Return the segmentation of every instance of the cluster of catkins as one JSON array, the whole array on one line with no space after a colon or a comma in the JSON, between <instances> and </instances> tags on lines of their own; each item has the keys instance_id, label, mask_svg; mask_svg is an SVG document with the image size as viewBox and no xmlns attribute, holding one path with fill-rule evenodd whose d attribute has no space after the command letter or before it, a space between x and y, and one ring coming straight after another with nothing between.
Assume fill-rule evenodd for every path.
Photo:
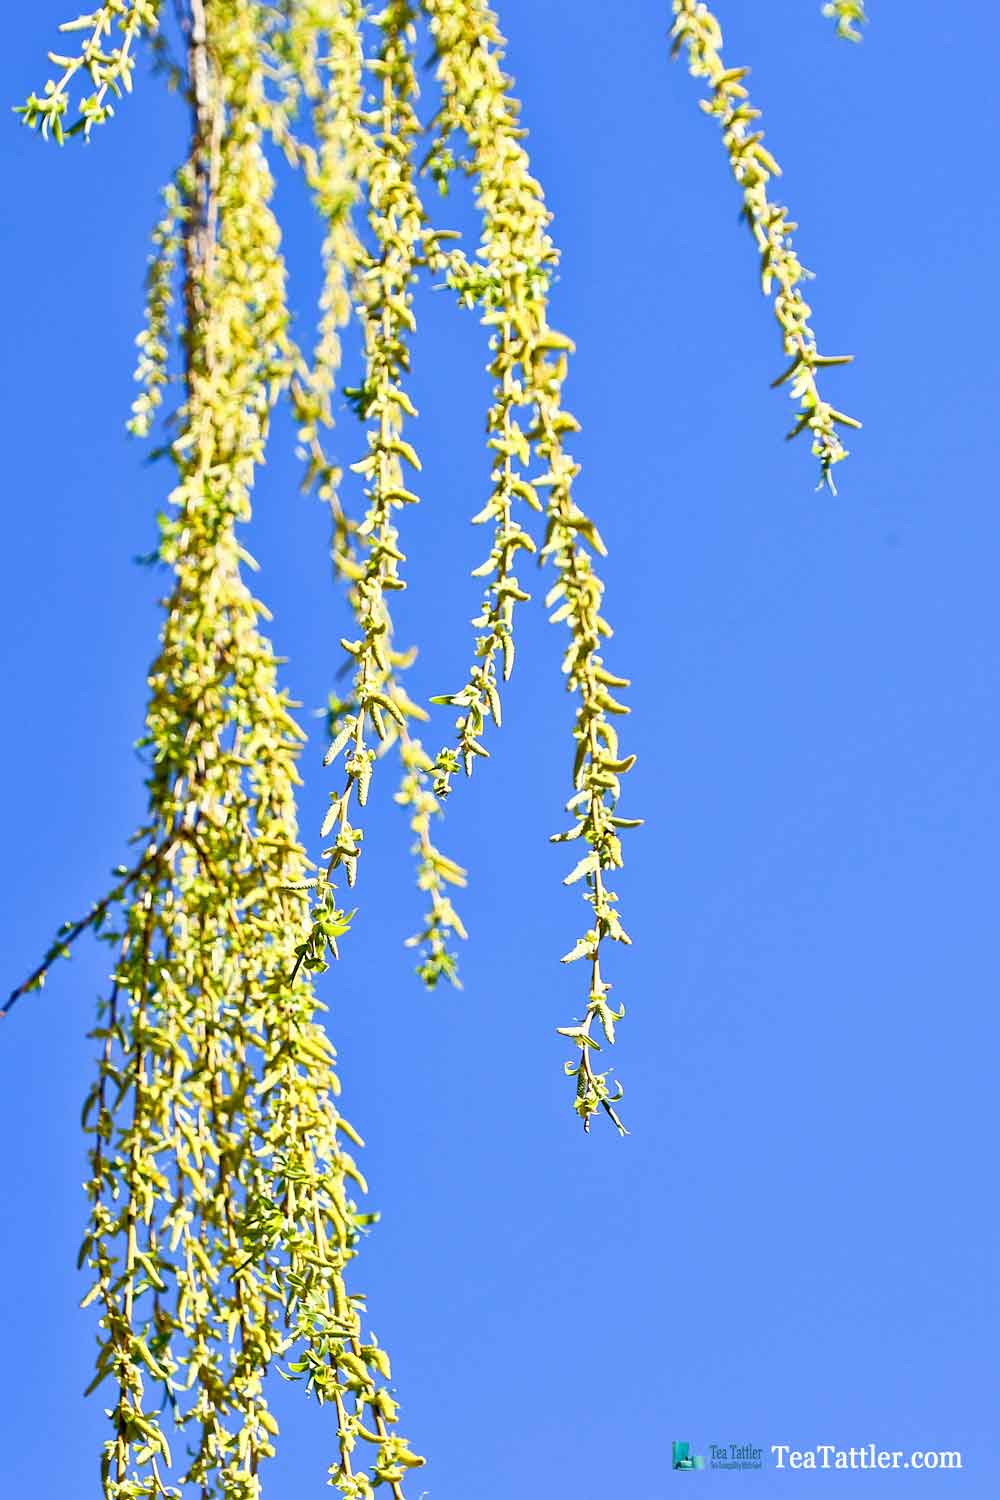
<instances>
[{"instance_id":1,"label":"cluster of catkins","mask_svg":"<svg viewBox=\"0 0 1000 1500\"><path fill-rule=\"evenodd\" d=\"M542 190L532 173L496 18L483 0L389 0L377 14L355 0L182 0L173 19L191 122L190 151L167 189L153 244L131 429L141 436L162 424L176 476L158 552L172 574L146 712L149 807L130 863L85 917L62 928L46 958L6 1004L35 987L80 933L94 929L113 946L113 970L97 1018L98 1070L83 1116L91 1139L90 1216L81 1252L101 1330L95 1383L110 1402L101 1478L105 1500L198 1496L257 1500L278 1430L264 1391L270 1369L301 1378L336 1417L331 1483L348 1500L366 1500L380 1484L401 1500L408 1470L423 1463L399 1433L388 1358L366 1327L365 1305L348 1274L365 1226L356 1132L340 1112L335 1059L313 987L351 925L337 883L355 884L369 784L384 751L396 748L427 914L413 944L426 985L458 980L453 941L466 935L450 895L466 874L436 846L431 832L456 779L482 759L515 660L514 617L529 596L517 574L534 555L551 570L546 605L568 633L563 669L576 704L570 826L554 836L577 847L570 874L588 903L587 927L563 962L581 962L588 977L582 1019L559 1030L574 1046L575 1107L585 1126L603 1112L620 1129L617 1086L593 1062L618 1020L601 966L607 943L628 943L608 879L621 864L620 782L635 760L618 743L626 681L607 664L600 531L578 502L570 443L579 425L562 400L573 343L549 324L549 289L557 258ZM407 389L414 284L431 273L487 328L489 478L476 520L487 534L467 681L435 701L459 711L453 734L432 754L413 733L429 713L402 686L411 653L394 644L391 596L405 586L404 522L421 466L407 426L416 413ZM310 484L330 508L334 564L352 610L351 693L333 706L328 763L337 766L318 862L308 860L295 821L301 738L245 571L254 564L240 540L276 400L291 400ZM818 371L843 359L818 354L786 210L769 197L777 165L762 143L740 69L723 63L719 23L703 3L673 0L673 41L710 92L703 107L717 118L782 336L792 394L826 482L845 453L837 431L857 424L820 397ZM62 28L80 45L69 55L49 54L61 73L21 108L25 123L55 140L92 134L130 89L141 48L163 49L158 0L110 0ZM292 342L269 156L277 149L299 170L324 224L324 283L317 348L306 356ZM366 431L362 506L352 516L327 448L345 324L359 320L363 366L346 393ZM477 247L432 224L424 201L457 172L470 178L482 227ZM432 49L437 82L433 117L419 114L419 49ZM826 6L845 36L865 17L860 4ZM164 424L163 396L177 384L180 404Z\"/></svg>"}]
</instances>

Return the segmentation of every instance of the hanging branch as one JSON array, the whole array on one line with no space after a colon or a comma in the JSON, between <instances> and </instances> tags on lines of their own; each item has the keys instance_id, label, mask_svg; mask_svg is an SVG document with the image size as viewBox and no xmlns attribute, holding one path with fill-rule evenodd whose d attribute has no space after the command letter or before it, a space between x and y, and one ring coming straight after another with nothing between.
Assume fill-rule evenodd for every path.
<instances>
[{"instance_id":1,"label":"hanging branch","mask_svg":"<svg viewBox=\"0 0 1000 1500\"><path fill-rule=\"evenodd\" d=\"M622 863L619 829L636 824L616 813L621 777L635 761L621 755L610 717L628 712L610 690L628 684L605 667L600 647L612 631L600 613L603 585L593 566L592 554L606 552L597 528L574 500L571 487L579 469L564 448L564 435L579 428L560 400L573 343L548 324L548 285L557 254L546 231L550 216L523 147L517 107L502 65L504 43L494 16L483 0L423 0L437 49L442 98L435 152L440 171L449 170L451 137L464 136L485 228L476 264L453 268L449 278L463 302L481 307L484 323L494 329L492 370L498 382L490 420L494 489L486 513L497 523L482 623L489 633L477 640L477 662L465 687L450 700L468 707L457 725L459 753L469 774L487 704L496 718L495 658L508 645L512 603L525 596L509 570L518 550L535 550L511 512L515 496L545 511L547 528L541 557L554 565L558 579L547 597L555 622L566 622L571 638L563 663L568 688L579 697L575 727L574 794L567 806L577 821L558 841L582 839L588 850L566 881L582 881L594 922L564 961L587 958L590 971L587 1008L581 1021L559 1030L578 1047L579 1059L565 1066L576 1081L576 1109L588 1129L593 1114L603 1108L620 1131L624 1129L613 1107L620 1095L593 1066L590 1053L600 1048L592 1029L597 1021L610 1044L620 1012L608 1005L609 984L601 971L601 950L606 941L628 942L605 877ZM446 752L435 764L442 790L452 774ZM545 472L530 480L524 469L533 455ZM530 426L522 428L515 416L520 407L530 411Z\"/></svg>"},{"instance_id":2,"label":"hanging branch","mask_svg":"<svg viewBox=\"0 0 1000 1500\"><path fill-rule=\"evenodd\" d=\"M564 962L587 961L585 1015L560 1032L575 1044L576 1109L586 1128L600 1109L623 1131L614 1106L621 1092L592 1063L599 1030L610 1044L619 1018L602 965L610 942L628 943L608 880L621 863L620 781L635 761L618 746L621 679L605 666L601 535L575 498L578 467L565 445L578 423L562 402L573 343L549 324L549 286L557 263L544 196L530 169L496 19L484 0L420 0L435 43L441 98L426 165L442 187L458 167L471 176L482 221L481 245L471 260L428 225L416 184L415 0L392 0L373 18L359 0L177 0L193 136L154 233L131 427L140 436L167 424L176 479L156 556L172 574L146 712L148 806L133 860L83 919L64 925L44 958L2 1007L9 1011L88 930L114 948L110 993L97 1009L97 1073L83 1112L90 1144L90 1218L81 1251L100 1325L95 1382L111 1390L102 1472L103 1500L175 1500L191 1484L204 1500L258 1500L278 1429L264 1392L274 1366L334 1407L338 1447L329 1480L347 1500L368 1500L381 1483L399 1500L407 1469L422 1463L398 1433L387 1357L366 1328L363 1296L348 1289L348 1270L371 1218L354 1200L366 1187L350 1150L361 1142L336 1105L340 1087L313 984L352 922L336 902L336 870L353 885L362 842L359 816L379 749L397 745L405 772L397 799L408 811L429 911L415 939L426 984L458 979L450 938L466 935L448 893L466 874L436 847L431 829L457 774L487 755L486 725L501 726L503 685L513 668L520 554L536 554L556 572L546 603L570 634L562 668L576 701L571 828L555 837L585 851L565 883L580 883L593 916ZM438 271L490 330L489 495L475 521L492 529L473 656L463 686L443 700L459 710L454 739L432 759L412 732L422 713L400 681L414 655L395 646L389 596L404 587L398 515L417 500L408 471L420 468L406 425L416 414L407 391L416 276ZM354 674L350 698L339 708L326 761L344 754L344 789L331 795L322 865L315 871L300 842L294 802L302 737L243 569L256 567L240 540L276 399L291 394L308 476L332 511L334 567L347 587L357 638L343 642ZM767 196L777 166L755 131L742 70L724 67L718 23L701 2L673 0L675 46L712 91L703 108L717 116L791 364L785 372L827 483L845 453L836 429L859 424L821 400L815 372L846 359L818 354L786 212ZM156 46L157 0L111 0L62 29L83 34L77 56L51 56L62 72L19 111L44 136L89 135L131 85L137 44ZM302 166L326 226L319 344L308 366L291 340L268 149ZM354 306L362 328L363 374L349 396L367 432L363 518L349 517L338 496L340 473L323 448L340 364L340 334ZM182 362L182 408L164 425L161 403L176 352ZM827 5L842 35L856 37L863 5ZM66 124L82 76L93 86ZM304 100L311 110L313 140L295 115ZM524 521L544 518L541 548Z\"/></svg>"},{"instance_id":3,"label":"hanging branch","mask_svg":"<svg viewBox=\"0 0 1000 1500\"><path fill-rule=\"evenodd\" d=\"M412 52L413 12L411 5L395 0L377 18L381 36L380 52L366 65L379 81L377 108L364 108L362 7L351 2L322 20L323 58L308 69L314 98L318 152L307 167L327 228L322 338L311 379L296 390L301 439L309 457L308 481L319 481L320 494L332 504L334 570L345 583L360 635L342 643L354 663L353 693L333 724L327 765L346 750L344 789L334 794L321 834L337 833L317 888L317 923L300 951L303 962L315 958L323 917L336 907L330 878L342 864L350 886L354 884L363 831L351 823L351 804L366 805L376 754L398 741L406 773L397 800L411 807L411 823L423 851L433 905L428 927L419 938L427 950L418 971L431 983L443 972L455 979L454 962L441 937L446 928L465 932L439 887L443 867L454 880L465 875L429 844L426 797L418 778L427 757L409 729L410 721L427 717L400 686L399 675L415 655L395 648L387 594L405 587L394 512L418 501L402 468L420 469L416 452L403 435L405 418L417 415L402 383L409 366L408 340L414 329L411 287L421 267L440 265L442 232L429 229L413 178L412 143L422 130L413 106L417 88ZM329 395L340 359L339 330L348 315L348 289L354 289L363 333L365 368L361 384L347 393L360 419L368 424L368 455L352 468L365 477L368 510L362 523L349 522L337 498L338 473L319 444L318 426L329 425ZM350 213L357 187L366 191L371 251L352 228ZM296 42L301 54L316 57L316 40L305 35Z\"/></svg>"},{"instance_id":4,"label":"hanging branch","mask_svg":"<svg viewBox=\"0 0 1000 1500\"><path fill-rule=\"evenodd\" d=\"M342 350L340 332L352 319L352 298L366 253L354 225L353 214L367 170L368 141L360 119L363 109L363 55L359 34L361 7L338 4L326 7L293 4L283 45L291 79L300 86L308 104L316 143L300 142L300 161L324 228L319 336L311 361L292 382L291 394L300 447L299 456L306 462L303 490L313 490L331 509L334 525L334 557L340 548L340 533L346 521L337 496L342 474L325 450L321 432L333 427L332 400L341 366Z\"/></svg>"},{"instance_id":5,"label":"hanging branch","mask_svg":"<svg viewBox=\"0 0 1000 1500\"><path fill-rule=\"evenodd\" d=\"M48 59L63 70L58 78L48 80L41 96L31 93L23 106L16 108L24 124L61 144L66 137L81 133L88 140L93 127L104 123L114 115L114 107L108 100L109 93L117 99L132 91L136 42L156 30L160 0L108 0L96 10L60 25L60 32L85 34L79 51L74 57L51 52ZM79 116L67 129L64 122L71 103L71 89L79 73L85 73L95 91L77 100ZM117 46L106 46L116 27L122 39Z\"/></svg>"},{"instance_id":6,"label":"hanging branch","mask_svg":"<svg viewBox=\"0 0 1000 1500\"><path fill-rule=\"evenodd\" d=\"M175 576L151 683L146 739L152 762L144 855L77 929L105 924L118 952L111 997L99 1014L100 1063L84 1114L92 1136L91 1218L80 1256L94 1278L85 1302L99 1306L101 1330L95 1386L109 1380L116 1391L101 1475L105 1500L178 1495L187 1483L220 1500L256 1500L278 1428L264 1398L263 1378L279 1358L337 1413L338 1453L330 1479L348 1500L366 1500L379 1482L401 1498L404 1470L421 1462L396 1433L387 1357L363 1328L363 1300L347 1288L346 1273L370 1216L358 1211L350 1192L365 1185L347 1147L360 1140L338 1111L334 1051L320 1026L309 974L296 965L295 945L308 919L310 869L296 831L294 794L301 737L259 620L264 611L241 579L241 562L252 563L236 536L266 444L271 406L299 361L287 335L284 277L263 144L271 125L259 44L266 27L253 0L193 0L188 31L193 140L171 212L183 247L185 401L172 450L178 477L159 553ZM169 273L160 269L153 302L159 340L169 325ZM334 946L348 923L329 921L323 939ZM370 1446L371 1464L357 1462L358 1441Z\"/></svg>"},{"instance_id":7,"label":"hanging branch","mask_svg":"<svg viewBox=\"0 0 1000 1500\"><path fill-rule=\"evenodd\" d=\"M164 191L164 211L152 234L153 251L149 259L146 282L146 301L144 325L136 340L140 352L133 378L142 389L133 402L127 428L136 437L147 438L162 404L164 390L169 382L168 363L170 354L175 275L183 237L181 232L182 200L177 184L173 181Z\"/></svg>"},{"instance_id":8,"label":"hanging branch","mask_svg":"<svg viewBox=\"0 0 1000 1500\"><path fill-rule=\"evenodd\" d=\"M82 1119L90 1143L89 1218L80 1253L99 1327L94 1389L104 1387L110 1426L101 1466L103 1500L178 1500L189 1486L204 1500L259 1500L279 1429L265 1394L274 1368L334 1409L337 1445L328 1480L346 1500L371 1500L378 1485L400 1500L407 1471L423 1463L399 1433L388 1358L368 1329L363 1295L350 1289L350 1267L373 1216L358 1209L366 1185L351 1152L363 1142L340 1112L336 1058L313 986L352 924L333 883L339 868L353 886L362 844L358 819L379 752L396 746L404 769L397 800L407 811L429 909L414 939L425 984L458 979L451 939L466 933L449 895L466 873L436 847L431 830L457 775L487 756L486 726L501 727L503 687L513 668L521 554L537 554L556 574L545 603L569 632L562 668L576 703L570 828L554 837L584 851L565 883L579 883L592 915L564 962L586 961L585 1014L559 1032L574 1044L575 1107L586 1129L601 1110L625 1133L615 1108L621 1091L592 1061L624 1012L610 1006L606 943L628 943L608 879L622 863L621 777L633 767L615 732L627 681L605 666L601 534L575 498L579 468L565 444L579 426L562 401L573 343L549 324L549 288L558 260L542 189L531 173L497 20L484 0L388 0L376 16L356 0L175 0L192 128L189 154L166 191L149 266L131 431L167 430L176 479L156 556L172 575L147 702L148 804L133 860L83 918L63 926L42 960L0 1010L5 1015L90 930L113 948L110 991L96 1013L97 1068ZM462 687L440 700L459 710L454 739L431 758L413 732L425 715L401 683L414 654L395 645L389 597L405 586L398 523L420 463L408 433L416 412L407 392L416 277L438 272L490 330L489 494L475 521L492 529L471 662ZM356 637L343 643L354 676L349 698L337 706L326 763L344 754L344 789L331 795L320 868L308 862L295 819L301 733L243 569L256 567L241 541L276 399L290 395L310 484L331 508L334 570L347 589ZM845 454L837 429L860 425L821 399L816 372L848 358L818 354L786 212L768 197L778 166L762 143L740 69L725 68L719 24L700 0L673 0L675 48L711 90L702 108L717 117L791 365L784 372L826 483ZM140 43L160 57L158 0L110 0L61 29L81 35L76 55L49 54L60 73L18 111L44 137L89 136L130 88ZM325 224L319 342L309 365L292 342L268 150L301 167ZM473 259L428 224L416 183L417 11L432 31L441 99L426 165L443 188L458 168L471 177L483 227ZM341 361L340 333L354 311L362 327L363 373L349 397L366 430L363 517L348 515L324 441ZM863 4L826 4L841 36L858 39ZM180 410L164 420L162 402L176 354L182 365Z\"/></svg>"},{"instance_id":9,"label":"hanging branch","mask_svg":"<svg viewBox=\"0 0 1000 1500\"><path fill-rule=\"evenodd\" d=\"M378 57L367 64L379 81L379 109L357 113L368 128L360 151L368 197L368 219L377 249L364 255L358 269L365 368L360 386L348 392L358 416L368 424L368 455L352 468L365 479L368 510L356 533L362 561L341 552L336 559L340 570L352 583L352 601L360 633L356 640L341 642L354 661L354 695L358 710L345 720L326 757L327 765L350 744L345 762L346 784L342 793L334 794L321 836L337 831L334 846L324 853L328 876L342 864L349 884L354 885L361 835L349 820L352 797L365 806L376 752L367 735L370 728L379 742L387 740L387 723L405 724L405 714L387 689L400 663L392 659L392 619L386 595L406 586L398 571L405 558L399 548L395 514L418 499L403 471L421 468L416 452L403 434L406 417L417 415L401 381L410 363L407 342L414 326L409 290L415 275L424 216L412 182L408 147L418 127L409 100L416 86L406 36L410 23L409 6L395 2L383 16L384 40Z\"/></svg>"},{"instance_id":10,"label":"hanging branch","mask_svg":"<svg viewBox=\"0 0 1000 1500\"><path fill-rule=\"evenodd\" d=\"M859 429L862 423L829 405L820 395L816 372L825 367L850 363L854 356L820 356L810 323L811 309L801 294L800 283L809 276L792 247L792 233L798 226L787 218L787 210L768 197L771 178L780 174L778 163L763 144L763 132L751 128L761 112L752 107L744 84L749 68L727 68L720 53L724 41L719 23L702 0L672 0L674 16L672 56L685 48L691 75L707 80L712 96L700 106L718 120L732 173L742 191L744 215L760 252L762 289L773 301L773 309L782 332L783 346L792 363L773 383L774 387L790 381L789 395L800 404L797 420L788 437L792 438L808 428L812 435L812 452L820 461L820 487L825 484L836 494L832 468L849 455L838 434L838 426Z\"/></svg>"}]
</instances>

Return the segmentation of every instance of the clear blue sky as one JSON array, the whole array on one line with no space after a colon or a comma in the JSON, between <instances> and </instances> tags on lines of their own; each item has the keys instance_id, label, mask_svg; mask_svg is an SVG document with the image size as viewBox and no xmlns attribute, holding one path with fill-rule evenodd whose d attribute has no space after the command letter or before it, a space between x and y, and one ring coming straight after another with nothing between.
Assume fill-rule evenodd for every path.
<instances>
[{"instance_id":1,"label":"clear blue sky","mask_svg":"<svg viewBox=\"0 0 1000 1500\"><path fill-rule=\"evenodd\" d=\"M815 0L721 5L731 63L748 63L795 218L822 347L860 357L830 385L865 422L836 498L815 494L808 450L783 444L790 403L767 387L783 361L714 127L697 109L695 84L666 58L666 4L502 0L512 62L564 254L554 317L579 343L568 399L582 422L583 496L610 544L607 605L618 632L612 661L634 676L629 811L647 817L618 886L635 947L614 960L615 995L628 1009L617 1052L630 1138L575 1128L555 1027L574 1015L580 974L555 962L576 934L582 905L559 884L567 862L548 842L567 792L571 707L559 680L560 635L531 613L494 758L456 792L441 842L470 869L463 993L422 994L400 943L416 922L404 831L385 775L369 821L356 930L327 989L349 1116L364 1130L373 1203L384 1213L358 1267L378 1336L391 1348L406 1430L432 1462L410 1489L433 1500L632 1496L655 1500L683 1488L762 1495L995 1494L998 1481L996 1098L1000 873L1000 523L996 493L997 294L996 7L878 4L863 47L838 45ZM180 105L142 73L135 97L90 148L47 149L10 121L3 127L4 455L8 513L2 587L5 983L22 977L59 921L87 909L141 815L143 770L135 754L162 581L129 561L150 548L168 475L124 437L147 232L186 129ZM95 1494L102 1400L84 1401L95 1332L74 1265L85 1209L79 1108L93 1067L87 1032L108 959L91 945L15 1011L0 1035L6 1231L0 1249L4 1344L0 1496ZM425 504L405 517L412 584L400 607L400 638L424 637L415 685L439 693L461 680L481 542L464 522L484 498L482 331L441 295L423 297L415 380ZM250 537L289 683L308 712L326 698L343 625L327 579L324 514L296 492L299 469L280 421ZM961 1474L672 1474L667 1459L672 1441L960 1449ZM333 1446L332 1420L278 1381L284 1436L268 1500L321 1496ZM65 0L36 0L5 20L0 97L15 103L43 79ZM316 227L282 176L293 291L304 335L316 294ZM313 837L329 789L318 731L306 751L302 827ZM359 439L348 417L339 428L348 460Z\"/></svg>"}]
</instances>

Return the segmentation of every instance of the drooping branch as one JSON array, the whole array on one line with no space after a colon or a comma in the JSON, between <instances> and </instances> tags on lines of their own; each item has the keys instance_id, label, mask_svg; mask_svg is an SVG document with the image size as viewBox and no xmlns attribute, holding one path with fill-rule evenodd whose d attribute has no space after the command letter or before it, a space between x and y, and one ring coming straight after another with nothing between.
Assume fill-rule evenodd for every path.
<instances>
[{"instance_id":1,"label":"drooping branch","mask_svg":"<svg viewBox=\"0 0 1000 1500\"><path fill-rule=\"evenodd\" d=\"M500 727L526 559L535 553L556 572L546 603L569 633L562 669L576 702L570 829L555 836L583 851L566 883L580 883L593 917L563 962L585 961L588 980L583 1018L561 1029L579 1053L567 1066L584 1126L603 1109L621 1130L615 1087L592 1060L624 1012L609 1005L608 942L628 943L608 880L622 862L621 780L635 759L618 748L621 678L606 665L600 532L579 503L578 466L567 446L578 424L562 399L573 343L550 324L549 288L557 261L544 194L531 172L496 17L483 0L389 0L376 16L355 0L174 0L185 46L192 138L154 233L132 431L165 425L177 477L157 556L173 573L146 710L149 810L137 840L144 852L82 920L64 925L47 955L1 1010L7 1012L87 930L114 946L110 996L98 1011L99 1056L84 1127L91 1133L90 1220L81 1253L100 1320L97 1378L114 1389L103 1471L104 1500L174 1497L189 1483L207 1500L257 1500L277 1432L263 1385L278 1359L337 1415L332 1482L346 1500L368 1500L379 1483L400 1500L406 1470L421 1463L398 1433L387 1357L366 1330L363 1299L348 1286L366 1216L353 1198L365 1185L349 1149L361 1142L337 1108L339 1085L313 984L352 922L337 900L337 870L354 883L369 785L378 753L396 745L405 770L400 790L430 908L414 941L427 985L458 977L450 940L465 931L447 893L466 873L438 849L431 830L457 775L487 756L486 732ZM466 681L442 700L459 711L454 736L432 759L414 734L424 711L407 696L402 673L414 657L394 641L391 596L405 586L401 518L416 500L409 386L415 279L442 270L461 303L478 311L489 336L488 494L475 520L491 532ZM277 396L291 393L309 479L331 508L334 563L356 623L345 646L354 680L332 731L328 760L344 755L342 788L332 794L319 870L305 857L294 805L302 738L243 569L254 566L240 541ZM703 3L674 0L675 41L712 92L704 107L718 118L790 362L786 373L827 482L844 453L837 429L858 424L821 399L816 372L845 359L818 354L786 212L768 196L777 167L753 125L742 69L725 68L718 25ZM82 31L82 49L20 113L44 135L88 134L111 115L110 98L130 88L137 45L156 29L157 0L112 0L63 29ZM319 343L308 365L292 343L268 152L278 148L303 169L325 226ZM363 513L349 514L325 440L341 363L340 334L353 311L362 328L362 372L349 395L366 432ZM483 224L478 252L467 255L426 220L415 162L426 144L433 177L468 172ZM422 12L434 39L442 108L428 131L417 116L416 21ZM183 395L174 420L162 425L161 399L179 354ZM827 5L842 35L855 36L863 5ZM84 75L94 86L67 129L72 96Z\"/></svg>"},{"instance_id":2,"label":"drooping branch","mask_svg":"<svg viewBox=\"0 0 1000 1500\"><path fill-rule=\"evenodd\" d=\"M744 82L749 68L727 68L721 54L723 36L718 21L702 0L672 0L675 19L672 31L674 55L685 49L691 75L706 81L712 93L701 108L718 120L731 171L742 192L744 217L752 233L761 258L761 281L764 294L771 297L785 352L792 362L772 384L790 383L789 393L800 405L789 439L808 429L812 436L812 451L820 463L820 482L835 492L832 468L849 455L837 431L842 427L859 429L862 423L833 407L820 393L816 372L827 367L849 363L854 356L821 356L810 321L811 311L799 288L809 274L799 261L791 239L797 225L789 219L787 210L768 196L771 179L780 174L780 167L763 142L763 132L753 127L761 112L751 106Z\"/></svg>"},{"instance_id":3,"label":"drooping branch","mask_svg":"<svg viewBox=\"0 0 1000 1500\"><path fill-rule=\"evenodd\" d=\"M144 857L66 938L100 925L117 949L110 1001L98 1017L99 1063L85 1121L92 1134L89 1225L81 1252L101 1322L95 1385L112 1382L111 1425L102 1468L104 1500L175 1495L191 1484L205 1500L256 1500L278 1428L265 1400L264 1379L279 1357L338 1413L333 1481L348 1500L368 1500L373 1484L384 1481L398 1498L405 1469L420 1462L397 1431L387 1357L363 1329L363 1303L346 1285L365 1222L351 1194L365 1185L348 1149L360 1139L338 1110L334 1051L321 1026L309 968L296 964L296 946L308 924L310 868L297 832L294 796L301 739L259 621L264 612L243 581L239 526L246 518L276 396L289 382L299 358L288 338L284 272L265 150L272 123L265 82L263 9L252 0L194 0L186 30L192 131L188 160L178 175L172 237L183 253L180 292L184 398L171 451L178 476L159 551L174 577L150 682L145 741L151 763ZM164 259L156 293L161 341L168 331L173 279ZM359 1441L370 1447L370 1463L351 1457Z\"/></svg>"},{"instance_id":4,"label":"drooping branch","mask_svg":"<svg viewBox=\"0 0 1000 1500\"><path fill-rule=\"evenodd\" d=\"M58 78L48 80L41 95L30 94L24 105L17 108L24 124L61 144L65 137L81 133L87 140L94 126L103 124L115 114L107 95L117 99L132 91L137 42L157 28L160 0L106 0L96 10L60 25L61 33L83 33L83 41L76 56L49 52L49 60L63 71ZM87 77L94 91L78 99L79 117L67 128L65 121L71 102L71 91L79 74ZM109 45L116 28L121 37L118 45Z\"/></svg>"},{"instance_id":5,"label":"drooping branch","mask_svg":"<svg viewBox=\"0 0 1000 1500\"><path fill-rule=\"evenodd\" d=\"M512 514L515 497L545 512L546 528L542 559L552 562L558 577L546 600L571 633L563 664L568 687L577 697L572 809L577 820L569 833L556 838L581 839L588 850L567 880L582 881L594 921L566 959L587 958L590 971L586 1012L580 1022L559 1030L577 1046L580 1058L566 1069L576 1080L576 1109L587 1129L593 1114L602 1108L622 1130L607 1073L595 1072L590 1055L599 1045L591 1030L598 1022L609 1044L620 1015L606 1001L610 985L601 972L601 950L606 941L628 943L606 876L623 863L618 830L636 823L616 813L621 778L635 758L621 755L611 718L629 711L610 691L628 684L605 666L601 647L612 631L600 612L603 587L592 557L605 551L598 529L574 498L573 483L579 471L564 443L579 424L561 402L572 342L549 324L548 287L556 253L546 229L551 217L529 165L509 80L503 70L503 37L485 0L423 0L437 48L442 97L436 151L447 160L452 136L465 140L485 229L476 263L454 266L449 279L463 301L478 307L493 333L491 370L498 382L489 419L494 462L492 495L484 514L495 522L494 548L483 570L489 579L475 664L465 687L449 700L464 707L457 728L459 753L469 773L487 711L498 719L495 660L499 651L510 671L510 622L514 601L526 596L511 573L514 558L534 546ZM447 750L435 765L442 790L449 784L451 772ZM524 470L533 458L543 470L533 478Z\"/></svg>"}]
</instances>

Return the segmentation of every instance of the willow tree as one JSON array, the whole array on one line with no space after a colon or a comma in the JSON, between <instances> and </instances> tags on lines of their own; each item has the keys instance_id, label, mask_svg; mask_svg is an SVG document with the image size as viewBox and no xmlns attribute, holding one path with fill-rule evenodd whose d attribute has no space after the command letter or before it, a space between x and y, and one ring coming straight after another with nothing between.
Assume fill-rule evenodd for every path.
<instances>
[{"instance_id":1,"label":"willow tree","mask_svg":"<svg viewBox=\"0 0 1000 1500\"><path fill-rule=\"evenodd\" d=\"M602 1113L620 1130L619 1088L594 1060L623 1014L608 1002L607 946L629 943L609 881L622 862L621 782L635 760L618 738L627 680L607 663L599 528L580 502L570 442L579 425L562 398L574 345L549 322L549 290L557 257L542 189L532 174L496 18L483 0L391 0L376 14L360 0L177 0L170 22L190 114L190 147L167 188L152 244L131 431L160 431L176 472L158 552L174 577L148 685L148 813L111 888L82 919L68 924L5 1009L40 983L80 934L98 932L114 951L108 990L97 1017L98 1062L83 1116L90 1139L89 1218L81 1251L101 1329L94 1387L111 1392L101 1483L107 1500L198 1494L244 1500L259 1496L277 1433L264 1385L274 1367L301 1380L335 1415L330 1483L350 1500L364 1500L382 1483L400 1500L408 1468L422 1463L399 1432L387 1356L369 1333L351 1266L367 1216L355 1200L364 1189L315 986L351 925L342 888L356 882L369 784L395 750L427 911L414 943L425 984L458 979L454 942L466 934L451 896L466 873L436 846L434 829L451 789L484 758L515 660L515 617L529 596L518 575L536 553L552 578L544 601L566 633L563 673L576 705L568 824L553 837L577 847L566 883L578 885L588 907L582 935L563 961L582 965L581 1017L559 1029L571 1045L575 1108L586 1129ZM431 275L487 328L489 477L476 521L488 534L465 682L433 702L457 710L453 731L429 751L414 730L429 717L403 686L411 654L394 640L391 597L405 586L404 517L417 501L409 376L414 286ZM344 645L354 685L333 714L326 764L337 766L317 861L308 858L295 821L301 731L291 714L240 538L277 401L293 405L307 478L331 511L333 559L356 623ZM840 429L859 425L829 404L818 388L823 369L845 359L819 353L787 211L772 196L778 165L764 144L742 68L727 65L717 19L699 0L673 0L672 45L706 89L701 107L716 120L780 330L786 382L825 485L845 455ZM20 109L25 124L56 141L93 135L130 91L141 50L163 50L158 0L112 0L64 25L72 50L49 56L58 74ZM295 166L323 224L323 291L316 348L306 354L292 342L270 161L278 150ZM345 324L359 325L362 368L344 389L367 435L358 484L344 486L328 440ZM476 248L434 223L427 200L458 172L471 180L482 231ZM430 50L436 71L435 109L418 111L417 65ZM826 5L841 34L856 37L862 5Z\"/></svg>"}]
</instances>

